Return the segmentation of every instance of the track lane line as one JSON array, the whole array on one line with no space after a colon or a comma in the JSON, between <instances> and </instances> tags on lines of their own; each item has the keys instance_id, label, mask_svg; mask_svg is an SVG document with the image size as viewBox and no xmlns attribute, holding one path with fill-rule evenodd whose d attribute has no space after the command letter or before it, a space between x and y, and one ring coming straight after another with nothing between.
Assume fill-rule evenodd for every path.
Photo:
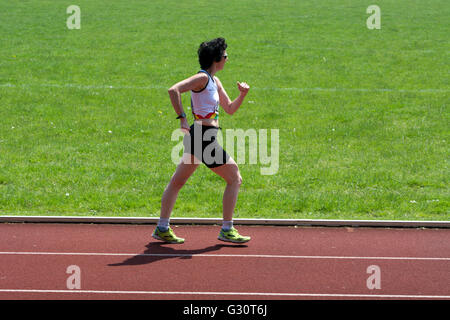
<instances>
[{"instance_id":1,"label":"track lane line","mask_svg":"<svg viewBox=\"0 0 450 320\"><path fill-rule=\"evenodd\" d=\"M159 257L221 257L244 258L256 258L289 259L336 259L359 260L409 260L450 261L450 257L394 257L372 256L322 256L300 255L269 255L247 254L176 254L178 253L170 254L148 253L106 253L84 252L0 252L0 255L57 255L80 256L126 256Z\"/></svg>"},{"instance_id":2,"label":"track lane line","mask_svg":"<svg viewBox=\"0 0 450 320\"><path fill-rule=\"evenodd\" d=\"M365 92L410 93L446 93L450 91L448 88L424 88L412 89L390 88L357 88L335 87L253 87L253 90L272 91L286 91L309 92ZM68 83L24 83L20 84L4 83L0 83L0 88L15 88L44 87L62 89L66 88L68 89L91 90L108 90L112 89L127 90L154 90L167 89L168 86L158 85L157 84L144 86L99 84L95 85Z\"/></svg>"},{"instance_id":3,"label":"track lane line","mask_svg":"<svg viewBox=\"0 0 450 320\"><path fill-rule=\"evenodd\" d=\"M425 295L391 294L343 294L321 293L280 293L258 292L205 292L161 291L127 291L119 290L115 291L107 290L52 290L30 289L0 289L0 293L4 292L7 293L66 293L105 294L116 294L157 295L221 295L230 296L234 295L243 296L271 296L294 297L330 297L353 298L408 298L441 299L450 299L450 295Z\"/></svg>"}]
</instances>

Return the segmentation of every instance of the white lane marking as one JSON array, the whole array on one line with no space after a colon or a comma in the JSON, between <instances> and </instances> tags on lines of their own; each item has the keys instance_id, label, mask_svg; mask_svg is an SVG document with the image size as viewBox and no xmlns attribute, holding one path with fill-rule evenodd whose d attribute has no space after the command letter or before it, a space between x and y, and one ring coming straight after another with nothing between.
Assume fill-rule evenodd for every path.
<instances>
[{"instance_id":1,"label":"white lane marking","mask_svg":"<svg viewBox=\"0 0 450 320\"><path fill-rule=\"evenodd\" d=\"M341 88L303 87L253 87L252 90L275 91L286 91L309 92L313 91L320 92L387 92L410 93L443 93L450 92L450 89L434 88L412 89L377 88ZM125 89L140 90L163 89L167 89L169 86L157 85L138 86L122 85L95 85L73 84L68 83L64 84L39 83L33 84L21 84L1 83L0 88L28 88L33 86L42 87L65 88L71 88L84 90L99 89L97 90L110 89Z\"/></svg>"},{"instance_id":2,"label":"white lane marking","mask_svg":"<svg viewBox=\"0 0 450 320\"><path fill-rule=\"evenodd\" d=\"M450 299L450 295L428 295L388 294L342 294L320 293L279 293L257 292L194 292L172 291L123 291L119 290L115 291L103 290L50 290L28 289L0 289L0 292L11 293L71 293L100 294L135 294L139 295L143 294L152 295L224 295L231 296L235 295L246 296L270 296L293 297L330 297L353 298L405 298L416 299L420 298L429 299Z\"/></svg>"},{"instance_id":3,"label":"white lane marking","mask_svg":"<svg viewBox=\"0 0 450 320\"><path fill-rule=\"evenodd\" d=\"M138 86L116 85L95 85L73 84L56 84L46 83L24 84L18 84L4 83L0 85L0 87L9 88L19 88L40 87L63 88L71 88L84 90L97 89L135 89L140 90L161 89L167 89L167 86L158 85Z\"/></svg>"},{"instance_id":4,"label":"white lane marking","mask_svg":"<svg viewBox=\"0 0 450 320\"><path fill-rule=\"evenodd\" d=\"M0 255L60 255L83 256L119 256L152 257L213 257L211 258L220 257L247 258L258 258L281 259L332 259L365 260L415 260L446 261L450 261L450 257L400 257L366 256L321 256L299 255L279 255L257 254L194 254L196 253L188 254L177 253L171 254L145 253L107 253L85 252L0 252Z\"/></svg>"}]
</instances>

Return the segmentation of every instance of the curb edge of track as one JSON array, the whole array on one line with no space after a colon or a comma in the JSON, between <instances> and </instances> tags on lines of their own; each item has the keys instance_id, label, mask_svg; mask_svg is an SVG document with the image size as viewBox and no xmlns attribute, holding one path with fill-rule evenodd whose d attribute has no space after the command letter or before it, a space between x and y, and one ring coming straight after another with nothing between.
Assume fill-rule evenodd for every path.
<instances>
[{"instance_id":1,"label":"curb edge of track","mask_svg":"<svg viewBox=\"0 0 450 320\"><path fill-rule=\"evenodd\" d=\"M337 227L389 227L412 228L450 228L450 221L431 221L409 220L348 220L326 219L257 219L235 218L233 221L235 225L256 225L279 226L314 226ZM159 217L104 217L82 216L31 216L9 215L0 215L0 223L80 223L103 224L157 224ZM182 218L173 217L170 222L174 225L181 224L204 225L217 225L222 223L222 218Z\"/></svg>"}]
</instances>

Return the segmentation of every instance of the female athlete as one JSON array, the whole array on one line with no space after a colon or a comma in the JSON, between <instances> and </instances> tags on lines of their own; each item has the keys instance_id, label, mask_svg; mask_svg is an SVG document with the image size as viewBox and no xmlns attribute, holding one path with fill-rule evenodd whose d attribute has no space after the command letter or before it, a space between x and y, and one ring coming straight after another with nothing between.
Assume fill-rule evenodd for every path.
<instances>
[{"instance_id":1,"label":"female athlete","mask_svg":"<svg viewBox=\"0 0 450 320\"><path fill-rule=\"evenodd\" d=\"M215 173L222 177L227 184L223 195L223 223L218 238L219 240L236 243L244 243L249 241L250 237L240 235L233 225L233 214L242 180L237 164L216 141L217 133L219 129L219 104L230 116L238 110L249 90L249 86L245 83L236 82L240 94L233 102L228 96L220 81L216 76L217 72L223 70L228 58L226 50L227 46L224 38L217 38L210 41L202 43L198 50L199 61L201 69L198 73L173 85L168 91L171 102L180 122L180 128L185 134L183 142L184 146L184 154L162 196L160 218L157 226L152 235L156 239L171 243L184 243L184 239L177 237L169 225L170 216L180 190L199 165L203 163ZM191 91L191 107L194 118L194 124L189 126L182 104L181 93Z\"/></svg>"}]
</instances>

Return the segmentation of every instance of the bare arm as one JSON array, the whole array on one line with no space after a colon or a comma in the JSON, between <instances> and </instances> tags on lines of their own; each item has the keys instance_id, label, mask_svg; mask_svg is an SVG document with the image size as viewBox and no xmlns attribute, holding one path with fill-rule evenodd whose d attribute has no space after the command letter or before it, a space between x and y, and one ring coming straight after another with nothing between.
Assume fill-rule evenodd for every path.
<instances>
[{"instance_id":1,"label":"bare arm","mask_svg":"<svg viewBox=\"0 0 450 320\"><path fill-rule=\"evenodd\" d=\"M190 90L194 90L196 91L200 90L206 86L208 80L208 76L202 72L191 77L181 81L172 86L168 91L172 105L177 115L184 113L184 110L182 105L181 94ZM189 130L189 126L186 118L181 118L180 121L181 129Z\"/></svg>"},{"instance_id":2,"label":"bare arm","mask_svg":"<svg viewBox=\"0 0 450 320\"><path fill-rule=\"evenodd\" d=\"M216 78L218 84L218 88L219 98L220 104L227 114L233 115L239 108L243 102L249 90L249 85L244 82L241 83L237 82L237 86L240 92L239 96L233 101L230 99L218 78Z\"/></svg>"}]
</instances>

